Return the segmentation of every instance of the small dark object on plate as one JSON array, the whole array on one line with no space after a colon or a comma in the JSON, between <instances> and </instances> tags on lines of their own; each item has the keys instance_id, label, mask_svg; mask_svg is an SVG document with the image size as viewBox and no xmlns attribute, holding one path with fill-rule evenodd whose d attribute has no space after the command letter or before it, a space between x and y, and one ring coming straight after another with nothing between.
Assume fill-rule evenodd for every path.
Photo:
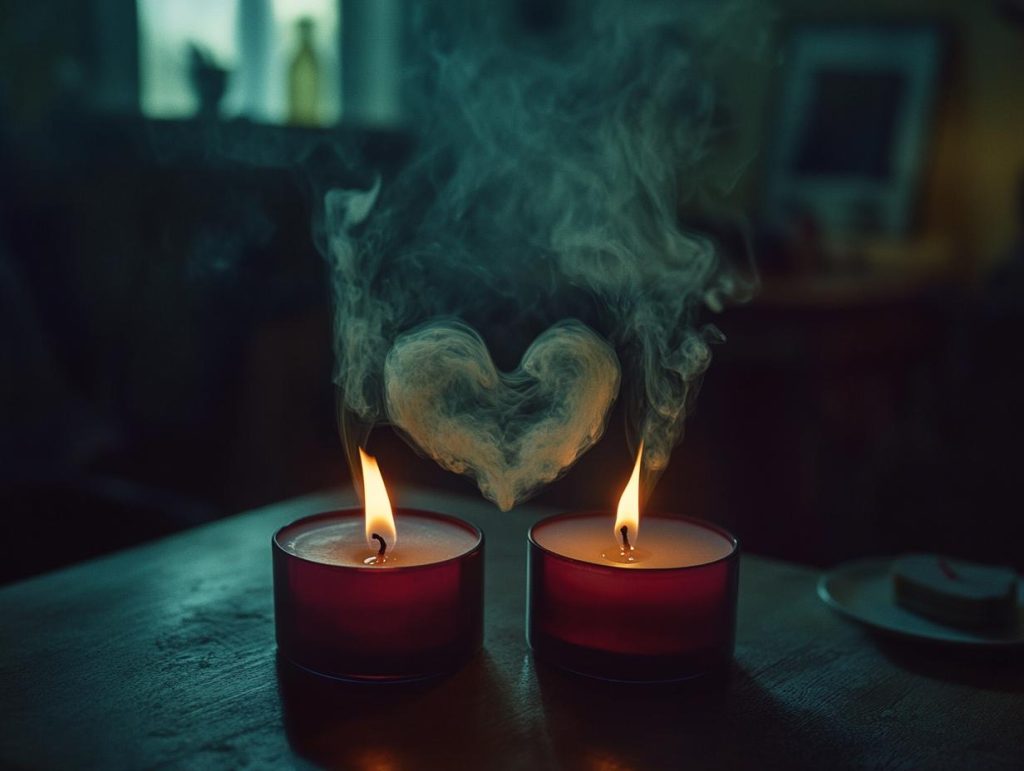
<instances>
[{"instance_id":1,"label":"small dark object on plate","mask_svg":"<svg viewBox=\"0 0 1024 771\"><path fill-rule=\"evenodd\" d=\"M894 596L897 603L910 611L948 625L969 628L989 628L1009 626L1015 618L1017 595L1017 576L1014 570L1005 567L991 566L929 554L911 554L895 560L892 569Z\"/></svg>"}]
</instances>

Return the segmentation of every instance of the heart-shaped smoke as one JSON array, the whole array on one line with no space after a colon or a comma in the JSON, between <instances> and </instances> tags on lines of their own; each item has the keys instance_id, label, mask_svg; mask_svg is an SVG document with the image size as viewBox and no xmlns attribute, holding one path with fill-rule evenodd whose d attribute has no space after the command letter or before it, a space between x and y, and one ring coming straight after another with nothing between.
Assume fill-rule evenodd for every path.
<instances>
[{"instance_id":1,"label":"heart-shaped smoke","mask_svg":"<svg viewBox=\"0 0 1024 771\"><path fill-rule=\"evenodd\" d=\"M622 381L632 441L644 440L646 482L664 468L683 427L687 406L709 362L713 328L696 326L701 307L719 308L737 287L731 273L722 269L709 240L679 228L680 197L695 186L713 116L711 93L702 63L720 60L727 41L718 2L569 2L565 25L545 35L513 34L515 26L488 3L425 3L412 39L424 47L409 54L422 68L409 78L410 112L418 147L400 173L365 190L333 190L326 196L325 222L336 293L336 377L347 411L370 423L392 417L424 452L447 468L474 474L486 495L506 509L561 473L598 439L619 379L613 352L580 322L557 325L534 341L536 335L564 318L579 318L606 336L623 361ZM520 369L504 377L495 369L483 340L508 364L523 355ZM548 448L535 463L525 462L522 448L535 441Z\"/></svg>"},{"instance_id":2,"label":"heart-shaped smoke","mask_svg":"<svg viewBox=\"0 0 1024 771\"><path fill-rule=\"evenodd\" d=\"M471 328L459 323L434 323L400 336L387 356L384 373L388 417L448 470L473 475L483 494L505 511L559 475L598 440L604 431L607 415L617 395L620 378L618 361L612 348L581 322L570 320L556 324L540 335L524 354L520 367L511 374L501 374L495 367L484 342Z\"/></svg>"}]
</instances>

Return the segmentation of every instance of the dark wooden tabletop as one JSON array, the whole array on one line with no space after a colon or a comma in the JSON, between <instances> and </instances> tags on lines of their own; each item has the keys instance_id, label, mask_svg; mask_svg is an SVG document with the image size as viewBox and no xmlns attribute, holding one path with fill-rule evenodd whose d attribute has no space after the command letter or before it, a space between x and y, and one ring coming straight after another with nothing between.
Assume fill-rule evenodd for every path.
<instances>
[{"instance_id":1,"label":"dark wooden tabletop","mask_svg":"<svg viewBox=\"0 0 1024 771\"><path fill-rule=\"evenodd\" d=\"M298 675L275 658L269 541L273 529L299 516L353 501L350 494L315 496L257 510L144 546L5 588L0 597L0 768L275 768L325 766L371 771L422 769L611 769L734 767L1020 768L1024 762L1024 674L1018 657L973 656L880 640L830 612L816 597L813 570L745 555L742 562L737 657L729 679L669 689L619 687L570 676L534 663L524 640L525 531L542 512L532 509L503 514L481 501L410 492L399 503L450 511L477 523L487 535L487 610L485 650L462 671L446 679L413 686L351 686Z\"/></svg>"}]
</instances>

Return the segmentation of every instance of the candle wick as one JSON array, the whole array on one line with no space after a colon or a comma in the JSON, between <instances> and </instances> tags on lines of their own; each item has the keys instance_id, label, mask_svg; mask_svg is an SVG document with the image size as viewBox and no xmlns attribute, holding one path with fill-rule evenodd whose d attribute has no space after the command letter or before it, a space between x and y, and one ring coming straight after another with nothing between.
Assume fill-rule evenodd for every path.
<instances>
[{"instance_id":1,"label":"candle wick","mask_svg":"<svg viewBox=\"0 0 1024 771\"><path fill-rule=\"evenodd\" d=\"M382 557L384 556L387 548L386 542L384 538L378 534L375 533L371 535L371 538L377 540L380 544L377 556Z\"/></svg>"},{"instance_id":2,"label":"candle wick","mask_svg":"<svg viewBox=\"0 0 1024 771\"><path fill-rule=\"evenodd\" d=\"M620 533L622 538L624 551L630 551L632 548L629 542L628 535L628 525L623 525L620 529Z\"/></svg>"}]
</instances>

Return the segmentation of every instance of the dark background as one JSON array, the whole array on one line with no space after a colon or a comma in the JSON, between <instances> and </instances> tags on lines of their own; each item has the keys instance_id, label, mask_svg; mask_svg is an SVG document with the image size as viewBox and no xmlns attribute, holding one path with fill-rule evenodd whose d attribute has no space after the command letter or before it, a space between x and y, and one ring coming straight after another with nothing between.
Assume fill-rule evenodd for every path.
<instances>
[{"instance_id":1,"label":"dark background","mask_svg":"<svg viewBox=\"0 0 1024 771\"><path fill-rule=\"evenodd\" d=\"M713 198L698 197L679 214L683 222L713 235L725 253L753 253L762 277L757 297L714 318L729 340L717 349L687 432L649 505L704 516L730 525L750 551L821 565L862 554L927 549L1024 566L1019 476L1024 317L1024 96L1024 12L1016 3L906 2L895 12L887 2L780 2L758 67L742 61L721 76L723 113L716 151L743 164L744 175ZM3 2L0 11L0 514L5 541L0 580L13 580L266 503L350 481L336 429L327 266L315 247L314 214L325 186L400 167L416 143L415 127L343 119L340 126L298 127L209 114L173 119L146 117L139 111L135 3L118 0ZM931 24L942 31L943 48L908 229L902 233L846 232L840 239L805 214L783 223L765 221L766 158L771 155L788 40L807 24L878 25ZM802 144L799 169L884 176L890 106L902 97L897 83L826 72L810 142ZM539 500L566 507L613 506L631 465L618 413L603 442ZM383 428L370 439L399 503L403 483L444 486L475 494L470 481L444 474ZM572 12L570 4L503 0L510 22L527 34L549 34ZM340 46L342 62L362 45L355 1ZM866 92L868 112L840 108ZM348 97L366 85L346 75Z\"/></svg>"}]
</instances>

